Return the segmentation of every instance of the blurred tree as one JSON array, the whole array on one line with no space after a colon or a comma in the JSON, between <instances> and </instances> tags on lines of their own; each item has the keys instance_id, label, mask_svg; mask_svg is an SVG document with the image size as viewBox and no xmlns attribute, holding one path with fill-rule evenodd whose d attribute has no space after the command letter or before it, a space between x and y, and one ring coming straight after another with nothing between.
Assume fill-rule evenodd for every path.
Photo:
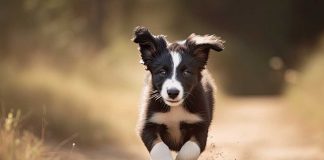
<instances>
[{"instance_id":1,"label":"blurred tree","mask_svg":"<svg viewBox=\"0 0 324 160\"><path fill-rule=\"evenodd\" d=\"M303 57L302 53L298 52L300 46L305 47L314 44L324 28L324 21L319 20L324 17L324 10L320 8L324 5L324 1L315 0L311 1L300 0L296 1L291 0L285 1L273 0L275 1L263 1L251 0L247 1L221 0L216 1L182 1L182 6L179 13L190 13L190 19L184 17L185 21L176 21L174 26L190 26L191 30L198 31L204 33L216 33L222 36L228 42L224 55L217 57L215 68L223 73L221 84L227 92L233 94L276 94L280 93L284 84L284 69L291 68L297 68ZM269 64L272 57L279 57L284 60L284 68L281 70L273 70ZM181 29L174 27L174 32L181 32Z\"/></svg>"},{"instance_id":2,"label":"blurred tree","mask_svg":"<svg viewBox=\"0 0 324 160\"><path fill-rule=\"evenodd\" d=\"M11 54L28 55L36 50L44 49L47 54L51 53L63 55L78 52L68 49L78 46L73 48L92 48L91 53L95 53L108 45L114 39L121 37L130 37L133 29L136 25L144 25L159 33L169 34L177 38L183 38L194 32L201 34L210 33L215 33L222 36L228 43L223 55L214 59L215 69L223 73L222 80L224 88L228 93L237 94L279 94L283 85L283 76L284 70L274 70L269 66L269 62L272 57L279 57L283 59L285 68L296 68L305 55L298 51L305 46L310 46L314 44L319 34L323 32L324 24L322 20L324 16L324 1L317 0L309 1L305 0L267 1L250 0L246 1L224 0L210 1L212 0L200 1L189 0L170 1L158 0L154 1L142 0L125 0L121 1L115 0L67 0L1 0L0 5L0 52L2 56Z\"/></svg>"}]
</instances>

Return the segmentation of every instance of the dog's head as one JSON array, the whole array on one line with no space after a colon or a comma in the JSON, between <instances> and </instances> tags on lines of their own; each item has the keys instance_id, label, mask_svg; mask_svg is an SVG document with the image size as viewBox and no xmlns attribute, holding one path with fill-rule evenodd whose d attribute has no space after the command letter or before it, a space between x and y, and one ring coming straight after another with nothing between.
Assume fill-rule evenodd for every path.
<instances>
[{"instance_id":1,"label":"dog's head","mask_svg":"<svg viewBox=\"0 0 324 160\"><path fill-rule=\"evenodd\" d=\"M139 45L139 50L141 54L142 62L145 65L152 75L152 83L155 93L158 93L166 104L170 106L179 106L191 92L194 87L200 82L202 76L201 71L204 69L208 59L210 49L217 51L221 51L224 49L223 42L220 38L213 35L201 35L191 34L187 39L180 42L168 43L164 36L162 35L155 36L150 33L147 28L141 27L137 27L135 30L135 36L132 40Z\"/></svg>"}]
</instances>

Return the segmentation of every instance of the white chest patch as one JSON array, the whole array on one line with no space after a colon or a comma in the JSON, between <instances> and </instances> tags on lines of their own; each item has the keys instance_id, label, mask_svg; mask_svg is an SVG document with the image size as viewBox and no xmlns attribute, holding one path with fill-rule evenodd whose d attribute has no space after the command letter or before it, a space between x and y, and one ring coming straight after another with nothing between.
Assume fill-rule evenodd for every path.
<instances>
[{"instance_id":1,"label":"white chest patch","mask_svg":"<svg viewBox=\"0 0 324 160\"><path fill-rule=\"evenodd\" d=\"M148 120L151 122L159 124L163 124L167 126L168 130L168 132L175 141L177 142L179 141L181 137L180 126L180 122L183 122L191 124L196 123L202 121L202 119L199 115L195 114L193 114L187 111L181 106L174 106L172 107L171 107L169 112L163 113L154 113L152 117Z\"/></svg>"}]
</instances>

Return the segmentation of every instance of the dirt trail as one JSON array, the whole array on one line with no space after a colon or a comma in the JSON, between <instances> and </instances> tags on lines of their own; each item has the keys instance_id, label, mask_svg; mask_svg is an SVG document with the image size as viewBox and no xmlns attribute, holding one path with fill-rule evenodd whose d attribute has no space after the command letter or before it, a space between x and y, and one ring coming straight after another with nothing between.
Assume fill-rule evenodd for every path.
<instances>
[{"instance_id":1,"label":"dirt trail","mask_svg":"<svg viewBox=\"0 0 324 160\"><path fill-rule=\"evenodd\" d=\"M288 108L281 102L280 98L266 97L255 97L253 98L237 98L231 99L225 103L217 104L213 123L210 129L208 142L206 151L201 156L199 160L324 160L324 151L321 144L317 140L316 136L312 132L308 132L289 115ZM126 153L121 151L121 149L104 148L92 153L88 159L95 160L148 160L148 154L143 146L140 143L131 150Z\"/></svg>"},{"instance_id":2,"label":"dirt trail","mask_svg":"<svg viewBox=\"0 0 324 160\"><path fill-rule=\"evenodd\" d=\"M324 151L320 144L316 141L316 137L310 133L306 133L298 123L292 120L285 107L279 98L264 97L266 98L244 98L231 100L230 103L220 107L220 109L216 111L214 122L210 130L208 144L208 148L199 160L324 160Z\"/></svg>"}]
</instances>

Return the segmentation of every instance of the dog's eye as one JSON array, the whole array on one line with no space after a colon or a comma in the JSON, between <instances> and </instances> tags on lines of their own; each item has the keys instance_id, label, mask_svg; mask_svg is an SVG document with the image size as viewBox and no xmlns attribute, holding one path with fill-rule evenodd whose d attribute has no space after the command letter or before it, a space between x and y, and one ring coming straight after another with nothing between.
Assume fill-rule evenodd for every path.
<instances>
[{"instance_id":1,"label":"dog's eye","mask_svg":"<svg viewBox=\"0 0 324 160\"><path fill-rule=\"evenodd\" d=\"M184 70L183 73L184 76L188 76L193 75L191 74L193 73L188 70Z\"/></svg>"},{"instance_id":2,"label":"dog's eye","mask_svg":"<svg viewBox=\"0 0 324 160\"><path fill-rule=\"evenodd\" d=\"M166 75L166 70L162 69L160 70L159 70L158 74L162 75L162 76Z\"/></svg>"}]
</instances>

